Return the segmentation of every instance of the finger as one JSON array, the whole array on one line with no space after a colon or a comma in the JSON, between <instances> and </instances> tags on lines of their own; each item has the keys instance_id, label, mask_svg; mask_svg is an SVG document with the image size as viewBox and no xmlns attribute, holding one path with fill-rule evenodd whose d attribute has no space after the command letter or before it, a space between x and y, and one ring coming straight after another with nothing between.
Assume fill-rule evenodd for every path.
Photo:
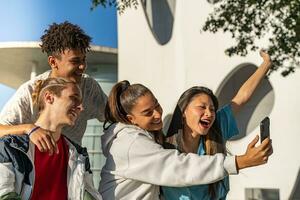
<instances>
[{"instance_id":1,"label":"finger","mask_svg":"<svg viewBox=\"0 0 300 200\"><path fill-rule=\"evenodd\" d=\"M266 149L270 146L271 146L271 141L269 137L265 139L264 139L259 147L261 150Z\"/></svg>"},{"instance_id":2,"label":"finger","mask_svg":"<svg viewBox=\"0 0 300 200\"><path fill-rule=\"evenodd\" d=\"M54 146L52 144L51 140L51 136L47 136L43 138L44 142L44 144L45 142L50 156L51 155L52 155L54 150Z\"/></svg>"},{"instance_id":3,"label":"finger","mask_svg":"<svg viewBox=\"0 0 300 200\"><path fill-rule=\"evenodd\" d=\"M43 150L42 152L48 152L49 150L46 143L45 144L44 140L40 140L40 143Z\"/></svg>"},{"instance_id":4,"label":"finger","mask_svg":"<svg viewBox=\"0 0 300 200\"><path fill-rule=\"evenodd\" d=\"M37 141L37 143L35 144L40 152L44 152L44 150L40 142L41 141Z\"/></svg>"},{"instance_id":5,"label":"finger","mask_svg":"<svg viewBox=\"0 0 300 200\"><path fill-rule=\"evenodd\" d=\"M271 147L267 152L268 157L269 156L273 154L273 148Z\"/></svg>"},{"instance_id":6,"label":"finger","mask_svg":"<svg viewBox=\"0 0 300 200\"><path fill-rule=\"evenodd\" d=\"M58 150L57 144L51 134L50 137L51 143L53 146L54 151L57 155L59 152L59 148Z\"/></svg>"},{"instance_id":7,"label":"finger","mask_svg":"<svg viewBox=\"0 0 300 200\"><path fill-rule=\"evenodd\" d=\"M263 157L263 162L266 163L268 162L268 156L264 156L266 157Z\"/></svg>"},{"instance_id":8,"label":"finger","mask_svg":"<svg viewBox=\"0 0 300 200\"><path fill-rule=\"evenodd\" d=\"M252 148L255 147L255 146L259 139L259 137L257 134L254 139L248 144L248 148Z\"/></svg>"}]
</instances>

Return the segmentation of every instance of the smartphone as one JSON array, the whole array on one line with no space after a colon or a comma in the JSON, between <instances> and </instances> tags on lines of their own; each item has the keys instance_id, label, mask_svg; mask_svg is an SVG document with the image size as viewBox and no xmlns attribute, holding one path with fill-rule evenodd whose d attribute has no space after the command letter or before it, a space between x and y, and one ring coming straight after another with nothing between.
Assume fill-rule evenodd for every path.
<instances>
[{"instance_id":1,"label":"smartphone","mask_svg":"<svg viewBox=\"0 0 300 200\"><path fill-rule=\"evenodd\" d=\"M260 136L261 142L268 137L270 137L270 130L269 132L270 121L269 117L265 117L260 123Z\"/></svg>"}]
</instances>

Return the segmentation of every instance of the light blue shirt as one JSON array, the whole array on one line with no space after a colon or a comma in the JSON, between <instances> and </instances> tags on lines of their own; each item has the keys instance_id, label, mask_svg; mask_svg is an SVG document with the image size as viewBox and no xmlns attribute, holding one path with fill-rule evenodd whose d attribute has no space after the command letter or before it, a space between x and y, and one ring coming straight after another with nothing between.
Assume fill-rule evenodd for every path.
<instances>
[{"instance_id":1,"label":"light blue shirt","mask_svg":"<svg viewBox=\"0 0 300 200\"><path fill-rule=\"evenodd\" d=\"M211 200L209 192L209 185L208 184L204 185L200 185L185 187L167 187L163 186L162 189L165 200ZM235 119L230 105L226 105L216 112L216 119L220 128L222 136L225 141L238 134L239 133ZM225 177L224 179L219 182L217 189L217 199L224 200L226 199L226 196L229 190L229 177ZM197 154L202 155L206 154L205 150L205 146L203 138L201 136Z\"/></svg>"}]
</instances>

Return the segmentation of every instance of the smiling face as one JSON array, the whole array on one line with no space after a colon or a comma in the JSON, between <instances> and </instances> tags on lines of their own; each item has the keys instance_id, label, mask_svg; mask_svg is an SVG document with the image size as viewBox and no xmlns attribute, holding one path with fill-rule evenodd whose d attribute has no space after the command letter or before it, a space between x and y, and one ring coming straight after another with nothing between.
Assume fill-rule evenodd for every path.
<instances>
[{"instance_id":1,"label":"smiling face","mask_svg":"<svg viewBox=\"0 0 300 200\"><path fill-rule=\"evenodd\" d=\"M138 98L136 103L133 107L131 111L127 116L127 117L131 123L136 125L143 129L147 130L148 131L157 131L161 130L163 125L162 120L162 109L156 98L150 93L146 93L146 94Z\"/></svg>"},{"instance_id":2,"label":"smiling face","mask_svg":"<svg viewBox=\"0 0 300 200\"><path fill-rule=\"evenodd\" d=\"M205 135L207 134L215 119L215 108L212 99L207 94L201 93L203 94L199 94L192 98L190 102L187 106L184 112L184 121L185 132L189 131L188 130L192 132L192 135Z\"/></svg>"},{"instance_id":3,"label":"smiling face","mask_svg":"<svg viewBox=\"0 0 300 200\"><path fill-rule=\"evenodd\" d=\"M82 103L82 99L80 90L77 85L70 83L61 91L61 96L53 96L54 100L53 99L53 104L51 109L55 112L56 116L59 116L59 123L65 125L74 125L76 120L83 109Z\"/></svg>"},{"instance_id":4,"label":"smiling face","mask_svg":"<svg viewBox=\"0 0 300 200\"><path fill-rule=\"evenodd\" d=\"M60 77L65 78L69 80L74 81L77 83L80 83L82 76L82 75L86 69L86 53L78 49L68 49L66 50L65 50L57 56L50 56L48 57L48 61L52 69L52 73L51 76L54 77Z\"/></svg>"}]
</instances>

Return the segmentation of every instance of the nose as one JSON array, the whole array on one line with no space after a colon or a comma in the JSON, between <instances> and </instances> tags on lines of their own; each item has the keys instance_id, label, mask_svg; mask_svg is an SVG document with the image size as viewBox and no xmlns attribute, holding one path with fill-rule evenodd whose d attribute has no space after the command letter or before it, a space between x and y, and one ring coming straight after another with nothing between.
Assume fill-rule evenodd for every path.
<instances>
[{"instance_id":1,"label":"nose","mask_svg":"<svg viewBox=\"0 0 300 200\"><path fill-rule=\"evenodd\" d=\"M78 112L82 112L84 109L82 103L80 103L76 108Z\"/></svg>"},{"instance_id":2,"label":"nose","mask_svg":"<svg viewBox=\"0 0 300 200\"><path fill-rule=\"evenodd\" d=\"M162 108L159 106L158 108L154 110L154 118L161 118L162 116Z\"/></svg>"},{"instance_id":3,"label":"nose","mask_svg":"<svg viewBox=\"0 0 300 200\"><path fill-rule=\"evenodd\" d=\"M84 62L83 62L79 65L79 69L83 71L85 71L87 67L87 64L85 60Z\"/></svg>"},{"instance_id":4,"label":"nose","mask_svg":"<svg viewBox=\"0 0 300 200\"><path fill-rule=\"evenodd\" d=\"M211 117L212 116L212 112L208 107L205 111L205 115L208 117Z\"/></svg>"}]
</instances>

